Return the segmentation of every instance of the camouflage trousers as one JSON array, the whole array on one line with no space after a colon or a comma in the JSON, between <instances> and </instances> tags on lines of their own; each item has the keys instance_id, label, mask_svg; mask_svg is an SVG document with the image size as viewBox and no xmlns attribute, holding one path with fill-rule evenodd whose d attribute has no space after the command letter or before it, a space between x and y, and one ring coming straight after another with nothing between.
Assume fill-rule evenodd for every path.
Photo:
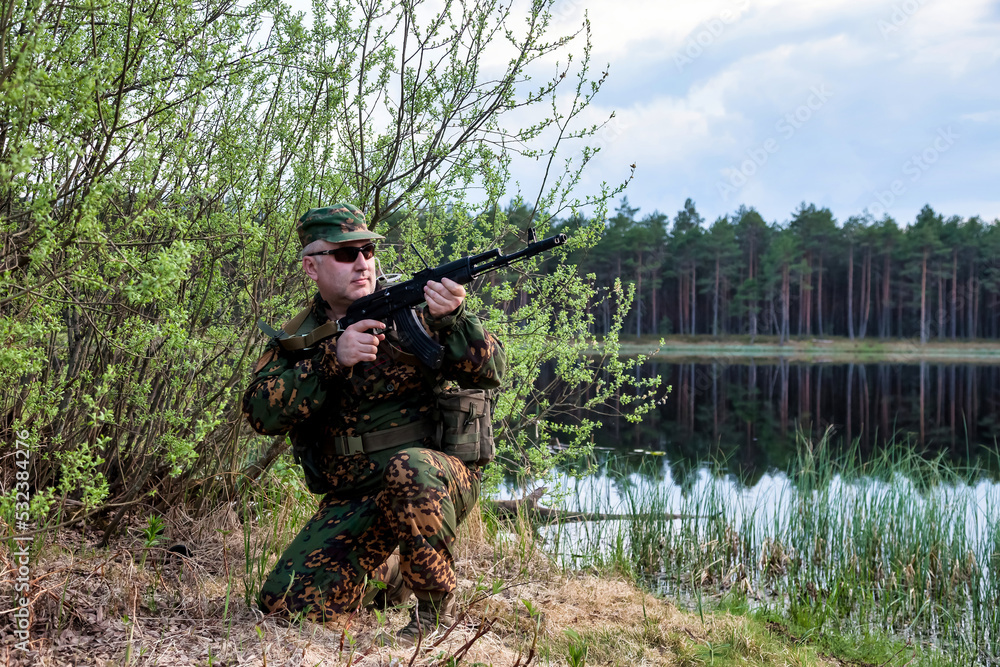
<instances>
[{"instance_id":1,"label":"camouflage trousers","mask_svg":"<svg viewBox=\"0 0 1000 667\"><path fill-rule=\"evenodd\" d=\"M325 497L316 513L286 549L262 587L257 600L264 611L289 613L304 612L306 618L318 622L357 608L365 591L366 580L387 581L390 574L386 560L398 546L400 570L405 583L415 591L450 592L456 588L453 551L458 526L479 499L480 473L469 468L457 459L434 450L416 447L400 450L389 459L384 470L384 484L379 493L350 498Z\"/></svg>"}]
</instances>

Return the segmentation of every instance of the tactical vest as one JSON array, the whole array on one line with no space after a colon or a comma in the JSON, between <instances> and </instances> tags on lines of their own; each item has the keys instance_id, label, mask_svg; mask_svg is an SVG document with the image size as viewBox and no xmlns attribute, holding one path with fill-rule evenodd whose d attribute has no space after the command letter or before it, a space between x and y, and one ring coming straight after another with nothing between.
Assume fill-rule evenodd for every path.
<instances>
[{"instance_id":1,"label":"tactical vest","mask_svg":"<svg viewBox=\"0 0 1000 667\"><path fill-rule=\"evenodd\" d=\"M439 450L471 465L483 466L495 459L495 445L492 421L495 392L479 389L461 389L440 382L434 389L436 400L435 422L419 421L404 425L370 432L357 436L339 436L333 444L338 455L379 452L433 436L433 442ZM319 340L338 333L336 321L332 321L313 327L305 334L298 333L310 320L311 306L307 306L281 328L289 337L276 341L285 351L296 352L312 347ZM302 453L293 448L296 460L302 465ZM273 336L278 332L262 327L265 332Z\"/></svg>"}]
</instances>

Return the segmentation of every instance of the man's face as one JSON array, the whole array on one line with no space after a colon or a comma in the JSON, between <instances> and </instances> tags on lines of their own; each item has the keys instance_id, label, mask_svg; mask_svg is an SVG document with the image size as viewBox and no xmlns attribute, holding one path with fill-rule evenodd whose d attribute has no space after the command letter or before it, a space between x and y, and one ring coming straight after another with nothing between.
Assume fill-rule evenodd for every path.
<instances>
[{"instance_id":1,"label":"man's face","mask_svg":"<svg viewBox=\"0 0 1000 667\"><path fill-rule=\"evenodd\" d=\"M366 260L363 253L358 253L353 262L340 262L332 255L316 255L304 257L302 261L303 269L308 276L316 282L321 295L339 319L346 311L347 307L357 299L372 293L375 287L375 255ZM373 242L369 240L357 240L340 243L321 241L322 247L318 250L325 250L351 246L359 248Z\"/></svg>"}]
</instances>

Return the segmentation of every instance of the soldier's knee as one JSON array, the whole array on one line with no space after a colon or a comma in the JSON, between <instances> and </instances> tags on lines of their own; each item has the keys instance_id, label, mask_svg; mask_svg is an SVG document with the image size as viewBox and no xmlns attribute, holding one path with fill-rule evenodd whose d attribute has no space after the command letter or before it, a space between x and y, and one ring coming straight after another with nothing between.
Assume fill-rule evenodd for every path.
<instances>
[{"instance_id":1,"label":"soldier's knee","mask_svg":"<svg viewBox=\"0 0 1000 667\"><path fill-rule=\"evenodd\" d=\"M384 475L385 490L391 494L409 495L418 487L435 484L437 478L435 460L431 451L423 448L409 448L400 451L393 455L387 462Z\"/></svg>"}]
</instances>

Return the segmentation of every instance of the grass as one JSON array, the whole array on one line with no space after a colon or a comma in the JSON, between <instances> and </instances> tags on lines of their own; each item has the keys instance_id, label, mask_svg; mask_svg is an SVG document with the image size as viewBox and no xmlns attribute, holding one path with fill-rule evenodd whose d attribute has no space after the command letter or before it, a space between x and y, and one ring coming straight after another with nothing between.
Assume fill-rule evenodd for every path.
<instances>
[{"instance_id":1,"label":"grass","mask_svg":"<svg viewBox=\"0 0 1000 667\"><path fill-rule=\"evenodd\" d=\"M448 665L462 655L462 664L501 665L651 665L702 664L698 646L719 632L621 577L563 570L544 552L527 524L507 524L477 513L467 522L456 554L464 620L446 642L421 653L375 646L372 639L382 627L399 628L407 621L406 609L348 615L323 625L265 617L252 605L259 583L292 536L312 512L316 500L302 489L300 480L279 466L237 506L224 505L208 516L193 519L179 507L169 516L151 518L147 511L137 511L126 534L104 549L92 546L101 540L99 531L67 529L46 534L32 563L31 652L23 655L6 642L0 650L0 664L30 665L267 665ZM167 549L182 540L189 556L177 556ZM7 553L0 553L0 563L8 575L14 565ZM489 630L477 638L480 626Z\"/></svg>"},{"instance_id":2,"label":"grass","mask_svg":"<svg viewBox=\"0 0 1000 667\"><path fill-rule=\"evenodd\" d=\"M935 460L925 461L904 447L891 447L874 460L862 460L857 451L833 459L825 438L814 445L802 437L796 473L768 478L751 490L704 473L691 489L683 490L661 479L664 471L658 467L644 475L616 474L613 463L604 468L602 477L576 482L565 502L572 509L632 514L632 520L558 526L547 531L548 542L565 567L590 567L629 575L699 615L724 605L745 605L753 617L780 628L789 638L806 639L830 653L863 663L884 664L893 656L915 651L929 661L936 651L962 664L991 664L1000 653L1000 491L995 484L980 481L977 470L958 471ZM675 512L686 516L672 520L662 518Z\"/></svg>"},{"instance_id":3,"label":"grass","mask_svg":"<svg viewBox=\"0 0 1000 667\"><path fill-rule=\"evenodd\" d=\"M106 549L94 548L100 534L68 529L44 536L32 566L32 655L22 656L5 644L0 659L12 664L191 665L449 665L543 665L949 665L991 661L997 635L997 584L988 566L1000 548L995 515L989 512L966 534L972 492L984 492L947 468L900 454L874 462L829 459L823 442L803 449L798 472L765 495L736 494L707 474L690 490L647 484L609 469L574 490L581 495L606 498L604 510L633 512L637 519L557 526L544 542L526 520L512 523L478 512L466 524L456 553L464 621L443 644L421 653L373 646L372 639L381 628L405 624L406 609L350 615L323 625L264 617L253 604L256 591L281 551L316 507L293 466L283 461L235 505L194 520L179 509L161 520L137 511L128 534ZM190 549L190 557L173 557L165 547L180 540ZM672 511L706 518L664 519ZM7 573L13 564L0 554ZM565 503L585 501L570 494Z\"/></svg>"},{"instance_id":4,"label":"grass","mask_svg":"<svg viewBox=\"0 0 1000 667\"><path fill-rule=\"evenodd\" d=\"M698 647L736 621L708 617L709 627L620 577L563 571L541 552L529 531L495 523L478 517L465 527L458 558L465 621L444 644L414 655L412 651L373 646L372 639L381 627L397 628L405 622L406 610L392 610L384 617L366 613L343 617L325 625L266 618L245 602L247 592L239 578L242 540L237 513L226 507L211 516L189 523L175 517L166 520L168 536L181 530L192 553L191 559L171 559L164 548L148 547L138 519L129 535L105 551L82 548L87 536L67 534L53 537L37 562L31 654L24 656L5 646L0 655L9 664L56 665L71 664L110 665L377 665L400 664L446 665L471 642L462 664L499 665L645 665L702 664ZM250 531L252 540L267 551L271 525ZM476 626L488 620L490 630L476 641Z\"/></svg>"}]
</instances>

